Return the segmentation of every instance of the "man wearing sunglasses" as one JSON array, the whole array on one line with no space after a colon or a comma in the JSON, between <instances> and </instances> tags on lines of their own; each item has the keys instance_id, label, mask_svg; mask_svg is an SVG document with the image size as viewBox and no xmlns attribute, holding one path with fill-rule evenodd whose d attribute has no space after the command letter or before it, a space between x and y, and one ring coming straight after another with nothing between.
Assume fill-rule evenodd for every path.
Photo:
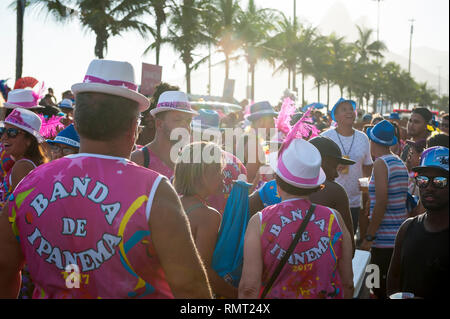
<instances>
[{"instance_id":1,"label":"man wearing sunglasses","mask_svg":"<svg viewBox=\"0 0 450 319\"><path fill-rule=\"evenodd\" d=\"M387 291L389 295L398 292L409 292L420 298L449 298L449 281L449 206L448 187L449 165L449 149L444 147L433 147L425 150L422 154L420 166L413 168L416 173L415 179L420 193L420 199L426 211L424 214L406 220L402 225L397 234L393 256L391 262L387 280Z\"/></svg>"}]
</instances>

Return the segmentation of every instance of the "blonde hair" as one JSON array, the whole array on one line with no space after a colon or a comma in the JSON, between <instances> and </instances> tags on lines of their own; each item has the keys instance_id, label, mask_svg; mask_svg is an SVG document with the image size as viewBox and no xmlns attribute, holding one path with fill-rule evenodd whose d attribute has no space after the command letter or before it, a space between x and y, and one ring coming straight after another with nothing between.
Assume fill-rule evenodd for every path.
<instances>
[{"instance_id":1,"label":"blonde hair","mask_svg":"<svg viewBox=\"0 0 450 319\"><path fill-rule=\"evenodd\" d=\"M175 165L173 184L176 190L179 195L189 196L197 194L202 184L203 177L207 171L219 171L221 172L224 166L224 159L222 150L217 144L209 142L195 142L185 146L180 152Z\"/></svg>"}]
</instances>

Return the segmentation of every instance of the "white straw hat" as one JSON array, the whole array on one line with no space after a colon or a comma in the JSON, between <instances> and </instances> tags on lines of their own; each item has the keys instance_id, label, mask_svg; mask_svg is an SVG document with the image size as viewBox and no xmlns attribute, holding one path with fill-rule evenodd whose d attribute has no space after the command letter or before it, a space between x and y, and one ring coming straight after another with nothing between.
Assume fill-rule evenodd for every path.
<instances>
[{"instance_id":1,"label":"white straw hat","mask_svg":"<svg viewBox=\"0 0 450 319\"><path fill-rule=\"evenodd\" d=\"M77 83L72 86L72 90L74 94L85 92L95 92L109 94L123 97L135 101L139 103L139 111L142 112L148 109L150 102L145 96L137 92L138 87L135 83L135 76L133 67L130 63L110 60L93 60L90 64L86 73L83 83Z\"/></svg>"},{"instance_id":2,"label":"white straw hat","mask_svg":"<svg viewBox=\"0 0 450 319\"><path fill-rule=\"evenodd\" d=\"M7 123L11 125L15 126L29 133L35 137L40 144L44 141L43 137L39 133L41 128L42 122L39 116L32 111L21 108L15 108L7 117L3 123Z\"/></svg>"},{"instance_id":3,"label":"white straw hat","mask_svg":"<svg viewBox=\"0 0 450 319\"><path fill-rule=\"evenodd\" d=\"M278 157L278 152L276 152L269 154L269 161L270 165L275 172L282 180L291 185L300 188L316 188L325 182L326 176L321 167L321 163L322 161L320 153L317 148L307 141L300 139L295 139L282 151L281 156Z\"/></svg>"},{"instance_id":4,"label":"white straw hat","mask_svg":"<svg viewBox=\"0 0 450 319\"><path fill-rule=\"evenodd\" d=\"M157 106L149 112L154 116L158 113L166 111L178 111L186 113L189 113L193 115L198 115L199 113L192 109L191 104L190 104L187 96L184 92L178 91L166 91L161 94L158 100Z\"/></svg>"},{"instance_id":5,"label":"white straw hat","mask_svg":"<svg viewBox=\"0 0 450 319\"><path fill-rule=\"evenodd\" d=\"M3 106L7 108L13 109L18 107L26 109L37 108L45 108L38 104L40 99L39 94L30 89L17 89L9 92L7 99Z\"/></svg>"}]
</instances>

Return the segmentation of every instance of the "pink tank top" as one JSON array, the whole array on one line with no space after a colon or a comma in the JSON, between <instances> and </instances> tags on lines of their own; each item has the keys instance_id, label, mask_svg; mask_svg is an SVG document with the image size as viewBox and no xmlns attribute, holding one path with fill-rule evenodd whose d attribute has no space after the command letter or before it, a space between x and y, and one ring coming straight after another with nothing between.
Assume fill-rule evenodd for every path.
<instances>
[{"instance_id":1,"label":"pink tank top","mask_svg":"<svg viewBox=\"0 0 450 319\"><path fill-rule=\"evenodd\" d=\"M225 208L227 201L233 187L233 181L238 179L239 175L247 175L247 171L245 167L240 160L229 152L223 151L224 153L226 163L225 167L223 171L223 190L217 194L209 197L207 201L208 205L216 209L223 215Z\"/></svg>"},{"instance_id":2,"label":"pink tank top","mask_svg":"<svg viewBox=\"0 0 450 319\"><path fill-rule=\"evenodd\" d=\"M315 210L305 230L296 247L268 293L267 298L300 299L343 298L343 289L337 267L338 262L342 255L342 232L334 213L327 207L317 205ZM312 202L302 199L291 199L265 208L260 214L261 218L261 239L263 263L262 292L265 284L270 278L284 254L289 247Z\"/></svg>"},{"instance_id":3,"label":"pink tank top","mask_svg":"<svg viewBox=\"0 0 450 319\"><path fill-rule=\"evenodd\" d=\"M173 180L172 179L174 175L174 170L168 166L149 148L147 148L149 153L149 163L148 168L155 171L171 180Z\"/></svg>"},{"instance_id":4,"label":"pink tank top","mask_svg":"<svg viewBox=\"0 0 450 319\"><path fill-rule=\"evenodd\" d=\"M34 298L173 298L151 239L148 223L154 195L163 176L123 158L91 154L75 154L51 162L35 169L21 182L13 193L9 208L10 222L19 241L35 285ZM77 267L79 272L79 278L70 272Z\"/></svg>"}]
</instances>

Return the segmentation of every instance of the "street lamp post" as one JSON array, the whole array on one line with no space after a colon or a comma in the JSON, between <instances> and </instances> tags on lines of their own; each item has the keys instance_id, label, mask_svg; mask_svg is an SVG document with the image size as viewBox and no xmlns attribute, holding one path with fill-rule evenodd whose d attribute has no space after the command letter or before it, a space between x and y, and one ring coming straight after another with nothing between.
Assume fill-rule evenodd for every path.
<instances>
[{"instance_id":1,"label":"street lamp post","mask_svg":"<svg viewBox=\"0 0 450 319\"><path fill-rule=\"evenodd\" d=\"M440 98L441 94L441 78L440 73L442 66L438 66L438 78L439 76L438 81L438 95Z\"/></svg>"},{"instance_id":2,"label":"street lamp post","mask_svg":"<svg viewBox=\"0 0 450 319\"><path fill-rule=\"evenodd\" d=\"M380 17L380 2L384 0L371 0L373 1L377 1L377 41L379 41L379 33Z\"/></svg>"},{"instance_id":3,"label":"street lamp post","mask_svg":"<svg viewBox=\"0 0 450 319\"><path fill-rule=\"evenodd\" d=\"M410 19L411 25L410 40L409 57L408 69L408 73L411 74L410 69L411 71L411 58L412 44L413 28L413 24L415 20L416 19Z\"/></svg>"}]
</instances>

